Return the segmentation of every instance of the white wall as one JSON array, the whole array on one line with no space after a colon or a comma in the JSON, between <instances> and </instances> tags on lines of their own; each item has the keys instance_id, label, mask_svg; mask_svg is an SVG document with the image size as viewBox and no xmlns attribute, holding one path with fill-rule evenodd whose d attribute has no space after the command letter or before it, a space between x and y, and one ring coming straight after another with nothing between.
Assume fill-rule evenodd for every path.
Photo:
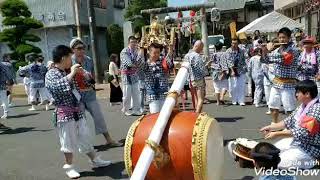
<instances>
[{"instance_id":1,"label":"white wall","mask_svg":"<svg viewBox=\"0 0 320 180\"><path fill-rule=\"evenodd\" d=\"M295 3L301 2L304 0L274 0L274 9L277 10L289 5Z\"/></svg>"}]
</instances>

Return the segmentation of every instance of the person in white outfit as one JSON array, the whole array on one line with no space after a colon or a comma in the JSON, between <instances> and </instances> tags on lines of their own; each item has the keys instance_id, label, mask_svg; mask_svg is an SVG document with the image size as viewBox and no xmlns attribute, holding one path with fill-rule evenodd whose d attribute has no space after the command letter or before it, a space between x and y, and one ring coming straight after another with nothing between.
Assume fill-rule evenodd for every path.
<instances>
[{"instance_id":1,"label":"person in white outfit","mask_svg":"<svg viewBox=\"0 0 320 180\"><path fill-rule=\"evenodd\" d=\"M248 68L249 75L253 80L255 85L254 100L254 105L257 107L262 107L262 101L264 89L263 83L264 81L264 77L262 69L262 64L260 60L261 58L261 48L257 47L255 47L254 50L255 55L249 59Z\"/></svg>"},{"instance_id":2,"label":"person in white outfit","mask_svg":"<svg viewBox=\"0 0 320 180\"><path fill-rule=\"evenodd\" d=\"M244 51L240 48L238 46L238 42L237 38L232 40L232 45L226 52L226 57L228 61L228 67L230 67L231 73L230 72L231 77L229 79L229 89L231 94L232 104L237 106L238 102L241 106L245 106L245 94L246 78L247 66L246 64Z\"/></svg>"},{"instance_id":3,"label":"person in white outfit","mask_svg":"<svg viewBox=\"0 0 320 180\"><path fill-rule=\"evenodd\" d=\"M0 103L3 104L3 109L4 113L1 117L0 122L0 128L7 128L2 122L2 120L7 118L8 116L9 106L7 94L6 88L7 90L7 84L10 79L12 79L10 71L4 64L0 63Z\"/></svg>"},{"instance_id":4,"label":"person in white outfit","mask_svg":"<svg viewBox=\"0 0 320 180\"><path fill-rule=\"evenodd\" d=\"M128 39L129 45L121 51L120 56L120 65L121 77L123 86L122 91L123 89L123 104L122 113L123 111L126 116L136 115L140 115L142 114L141 109L140 92L139 87L139 82L138 72L144 62L144 50L141 46L139 51L138 47L137 49L138 45L137 39L133 36L130 36ZM130 108L131 102L131 97L132 99L132 111L129 110L131 107Z\"/></svg>"},{"instance_id":5,"label":"person in white outfit","mask_svg":"<svg viewBox=\"0 0 320 180\"><path fill-rule=\"evenodd\" d=\"M228 90L228 78L229 70L227 60L225 56L225 52L221 52L223 45L222 43L218 44L217 43L216 48L217 52L212 55L210 63L211 63L211 73L213 81L213 86L214 88L217 101L217 105L220 105L225 104L224 101L224 97L226 93Z\"/></svg>"},{"instance_id":6,"label":"person in white outfit","mask_svg":"<svg viewBox=\"0 0 320 180\"><path fill-rule=\"evenodd\" d=\"M47 96L47 91L45 87L45 77L47 70L47 69L41 62L41 60L38 55L34 53L31 53L26 56L27 60L33 63L21 68L20 68L18 72L22 75L30 78L30 101L32 105L31 109L28 110L32 111L36 110L35 106L37 103L37 93L39 93L41 101L41 104L46 105L46 110L49 110L49 100Z\"/></svg>"},{"instance_id":7,"label":"person in white outfit","mask_svg":"<svg viewBox=\"0 0 320 180\"><path fill-rule=\"evenodd\" d=\"M55 64L54 68L50 69L46 75L46 87L50 92L55 100L55 104L56 108L52 119L57 131L59 138L61 147L60 150L64 153L65 161L63 168L68 177L72 179L81 177L79 173L76 169L73 163L73 156L76 151L86 154L89 158L89 161L94 168L102 167L110 165L112 161L105 161L96 156L90 137L90 133L84 113L80 108L80 100L81 96L78 90L79 90L74 79L76 74L82 71L79 64L72 65L71 55L72 57L72 49L63 45L56 46L53 51L53 60ZM71 68L71 72L68 74L65 72Z\"/></svg>"}]
</instances>

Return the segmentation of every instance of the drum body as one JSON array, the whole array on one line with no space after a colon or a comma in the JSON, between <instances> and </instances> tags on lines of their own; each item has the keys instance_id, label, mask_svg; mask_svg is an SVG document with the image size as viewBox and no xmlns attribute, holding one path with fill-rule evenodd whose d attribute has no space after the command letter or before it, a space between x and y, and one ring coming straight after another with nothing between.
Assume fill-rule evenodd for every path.
<instances>
[{"instance_id":1,"label":"drum body","mask_svg":"<svg viewBox=\"0 0 320 180\"><path fill-rule=\"evenodd\" d=\"M147 174L146 179L151 180L193 180L222 179L223 157L223 139L220 128L216 120L204 114L198 115L193 112L185 112L173 111L171 115L161 140L160 145L170 157L170 161L162 167L158 169L152 162ZM158 113L144 116L138 120L134 122L129 131L126 139L124 156L125 160L126 169L129 175L131 175L143 149L159 114Z\"/></svg>"}]
</instances>

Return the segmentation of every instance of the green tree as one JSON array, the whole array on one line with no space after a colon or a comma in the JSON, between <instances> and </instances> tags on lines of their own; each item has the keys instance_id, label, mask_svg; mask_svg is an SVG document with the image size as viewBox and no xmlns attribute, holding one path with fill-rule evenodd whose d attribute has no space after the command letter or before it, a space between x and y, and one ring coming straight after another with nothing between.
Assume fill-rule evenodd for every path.
<instances>
[{"instance_id":1,"label":"green tree","mask_svg":"<svg viewBox=\"0 0 320 180\"><path fill-rule=\"evenodd\" d=\"M123 36L123 31L121 27L119 25L115 24L112 24L108 26L108 46L107 44L108 50L108 54L111 55L113 53L118 54L118 56L123 48L124 43Z\"/></svg>"},{"instance_id":2,"label":"green tree","mask_svg":"<svg viewBox=\"0 0 320 180\"><path fill-rule=\"evenodd\" d=\"M141 31L142 26L149 24L150 24L150 19L149 15L147 15L143 14L142 17L138 18L136 17L142 14L139 12L144 9L149 9L162 7L166 7L167 5L167 0L132 0L130 4L126 10L125 18L128 20L132 20L133 24L133 28L135 33Z\"/></svg>"},{"instance_id":3,"label":"green tree","mask_svg":"<svg viewBox=\"0 0 320 180\"><path fill-rule=\"evenodd\" d=\"M41 49L33 45L32 42L38 42L42 40L39 37L30 33L29 30L33 29L37 29L43 27L43 23L39 21L32 17L32 13L30 12L28 7L24 1L20 0L6 0L0 5L0 10L1 14L4 18L2 22L5 28L0 34L0 42L8 43L7 44L12 52L11 57L22 62L26 56L24 55L32 52L37 53L41 53Z\"/></svg>"}]
</instances>

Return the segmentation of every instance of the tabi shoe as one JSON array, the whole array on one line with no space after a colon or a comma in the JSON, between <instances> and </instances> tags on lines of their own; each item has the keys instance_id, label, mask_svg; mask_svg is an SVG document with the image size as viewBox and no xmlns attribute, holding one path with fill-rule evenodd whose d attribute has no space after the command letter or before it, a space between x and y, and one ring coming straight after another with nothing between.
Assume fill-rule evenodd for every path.
<instances>
[{"instance_id":1,"label":"tabi shoe","mask_svg":"<svg viewBox=\"0 0 320 180\"><path fill-rule=\"evenodd\" d=\"M107 161L103 160L98 156L96 156L94 160L90 160L89 162L90 162L93 168L105 167L110 165L111 163L111 161Z\"/></svg>"},{"instance_id":2,"label":"tabi shoe","mask_svg":"<svg viewBox=\"0 0 320 180\"><path fill-rule=\"evenodd\" d=\"M65 164L63 167L63 168L65 171L68 177L72 179L76 179L80 177L80 175L76 170L74 166L74 165Z\"/></svg>"}]
</instances>

